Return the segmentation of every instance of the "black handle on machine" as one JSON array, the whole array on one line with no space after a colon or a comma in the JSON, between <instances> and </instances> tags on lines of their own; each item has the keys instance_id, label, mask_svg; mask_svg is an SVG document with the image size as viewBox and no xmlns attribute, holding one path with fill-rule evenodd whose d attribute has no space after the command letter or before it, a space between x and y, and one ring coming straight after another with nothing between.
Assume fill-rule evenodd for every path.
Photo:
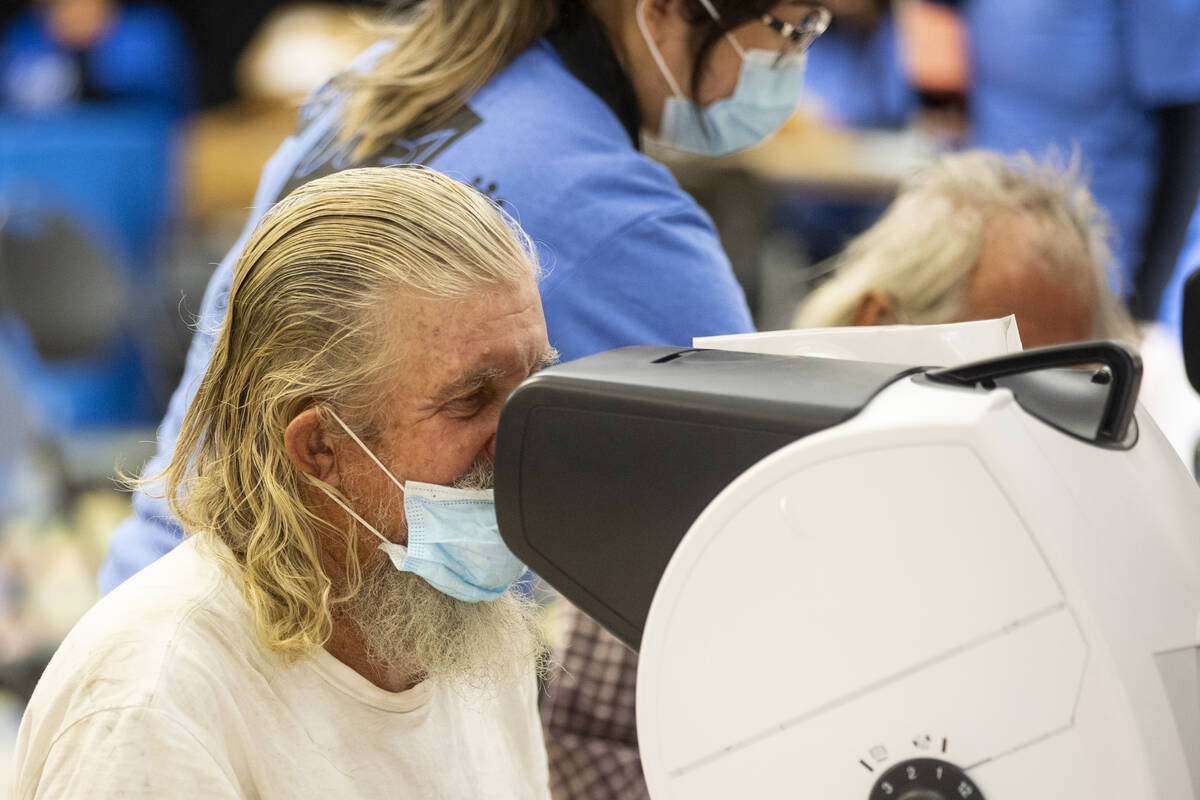
<instances>
[{"instance_id":1,"label":"black handle on machine","mask_svg":"<svg viewBox=\"0 0 1200 800\"><path fill-rule=\"evenodd\" d=\"M1142 375L1141 357L1127 345L1114 341L1094 341L1045 347L966 365L929 371L926 375L930 380L955 385L971 387L990 380L1049 369L1100 363L1107 367L1111 375L1110 387L1096 436L1097 443L1119 444L1125 440L1134 412Z\"/></svg>"},{"instance_id":2,"label":"black handle on machine","mask_svg":"<svg viewBox=\"0 0 1200 800\"><path fill-rule=\"evenodd\" d=\"M1200 393L1200 268L1187 277L1184 285L1182 305L1181 338L1187 376L1193 388Z\"/></svg>"}]
</instances>

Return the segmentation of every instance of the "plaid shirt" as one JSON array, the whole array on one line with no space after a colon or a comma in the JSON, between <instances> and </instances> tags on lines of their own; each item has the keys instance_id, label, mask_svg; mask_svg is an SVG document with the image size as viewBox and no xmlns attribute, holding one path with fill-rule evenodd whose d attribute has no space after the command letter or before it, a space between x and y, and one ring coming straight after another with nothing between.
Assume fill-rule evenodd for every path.
<instances>
[{"instance_id":1,"label":"plaid shirt","mask_svg":"<svg viewBox=\"0 0 1200 800\"><path fill-rule=\"evenodd\" d=\"M636 736L635 698L637 654L565 600L558 600L553 615L556 632L552 666L541 708L549 760L553 800L649 800L642 772Z\"/></svg>"}]
</instances>

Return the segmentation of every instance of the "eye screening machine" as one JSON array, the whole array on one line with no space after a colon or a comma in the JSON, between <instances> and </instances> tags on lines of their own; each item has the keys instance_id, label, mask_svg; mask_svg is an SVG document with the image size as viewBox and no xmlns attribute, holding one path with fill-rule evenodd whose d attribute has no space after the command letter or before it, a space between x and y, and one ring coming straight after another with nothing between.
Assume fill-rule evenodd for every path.
<instances>
[{"instance_id":1,"label":"eye screening machine","mask_svg":"<svg viewBox=\"0 0 1200 800\"><path fill-rule=\"evenodd\" d=\"M551 368L521 384L501 414L496 463L496 503L501 532L512 551L561 593L641 653L636 695L638 734L648 788L656 800L807 797L828 800L1199 800L1200 789L1200 488L1136 400L1141 372L1139 359L1120 344L1093 343L1029 351L959 368L921 369L843 360L659 347L622 348Z\"/></svg>"}]
</instances>

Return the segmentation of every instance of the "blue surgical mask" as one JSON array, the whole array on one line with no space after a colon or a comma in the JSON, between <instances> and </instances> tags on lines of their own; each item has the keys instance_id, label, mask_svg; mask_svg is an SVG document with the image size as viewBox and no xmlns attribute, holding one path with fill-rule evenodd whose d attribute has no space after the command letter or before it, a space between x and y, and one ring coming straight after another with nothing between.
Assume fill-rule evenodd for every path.
<instances>
[{"instance_id":1,"label":"blue surgical mask","mask_svg":"<svg viewBox=\"0 0 1200 800\"><path fill-rule=\"evenodd\" d=\"M349 507L323 482L313 482L352 517L381 540L380 547L398 570L415 574L443 593L466 602L490 601L498 598L526 571L526 567L508 550L499 533L492 490L472 490L412 481L401 483L332 410L332 417L403 493L408 529L408 546L390 541Z\"/></svg>"},{"instance_id":2,"label":"blue surgical mask","mask_svg":"<svg viewBox=\"0 0 1200 800\"><path fill-rule=\"evenodd\" d=\"M764 50L744 50L734 37L726 36L742 60L738 82L732 95L701 108L684 94L650 35L644 16L644 0L640 0L636 10L637 22L654 60L674 94L665 100L658 137L664 144L699 154L716 157L755 146L779 130L798 105L807 57L802 53L777 63L777 52ZM715 17L715 9L706 3L709 13Z\"/></svg>"}]
</instances>

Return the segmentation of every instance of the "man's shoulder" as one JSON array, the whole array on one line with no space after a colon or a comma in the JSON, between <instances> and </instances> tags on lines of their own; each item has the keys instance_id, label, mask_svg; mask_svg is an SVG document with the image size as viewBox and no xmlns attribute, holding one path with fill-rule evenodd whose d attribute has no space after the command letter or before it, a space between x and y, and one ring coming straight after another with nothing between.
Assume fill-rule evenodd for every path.
<instances>
[{"instance_id":1,"label":"man's shoulder","mask_svg":"<svg viewBox=\"0 0 1200 800\"><path fill-rule=\"evenodd\" d=\"M124 583L94 606L70 632L49 664L31 700L31 708L40 709L44 718L55 718L62 724L106 709L171 704L174 690L183 685L189 694L221 674L223 665L235 664L242 656L237 649L257 649L247 610L238 608L240 595L230 575L200 543L191 538L164 557Z\"/></svg>"},{"instance_id":2,"label":"man's shoulder","mask_svg":"<svg viewBox=\"0 0 1200 800\"><path fill-rule=\"evenodd\" d=\"M230 613L231 580L196 547L196 542L189 540L124 583L92 608L67 636L41 677L23 717L14 748L14 779L20 796L90 797L181 796L181 790L197 796L230 796L231 778L222 738L227 730L221 725L236 702L236 648L230 645L236 623L222 637L211 615Z\"/></svg>"}]
</instances>

